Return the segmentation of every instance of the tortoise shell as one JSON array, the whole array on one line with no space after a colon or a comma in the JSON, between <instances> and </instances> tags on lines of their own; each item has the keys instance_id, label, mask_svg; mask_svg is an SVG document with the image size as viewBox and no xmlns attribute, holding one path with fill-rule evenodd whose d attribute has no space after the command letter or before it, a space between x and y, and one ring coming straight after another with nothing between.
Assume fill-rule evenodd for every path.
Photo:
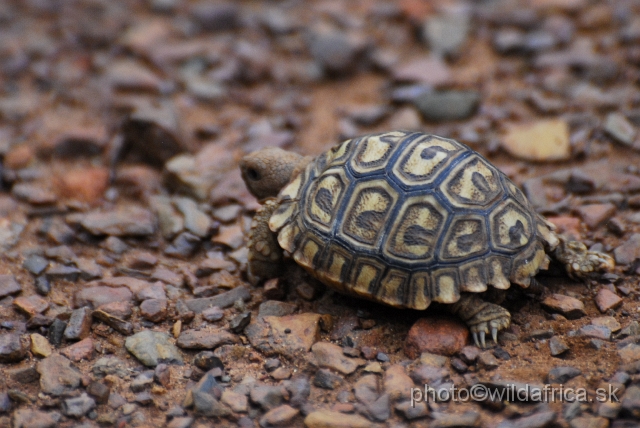
<instances>
[{"instance_id":1,"label":"tortoise shell","mask_svg":"<svg viewBox=\"0 0 640 428\"><path fill-rule=\"evenodd\" d=\"M506 176L479 154L463 144L454 140L417 132L396 131L347 140L316 158L279 193L277 209L270 218L269 227L277 236L279 245L291 254L296 262L322 282L340 291L398 307L424 309L432 302L455 303L463 292L484 292L489 284L498 289L508 289L511 282L527 287L538 270L547 268L549 261L544 248L554 244L553 226L533 210L523 193Z\"/></svg>"}]
</instances>

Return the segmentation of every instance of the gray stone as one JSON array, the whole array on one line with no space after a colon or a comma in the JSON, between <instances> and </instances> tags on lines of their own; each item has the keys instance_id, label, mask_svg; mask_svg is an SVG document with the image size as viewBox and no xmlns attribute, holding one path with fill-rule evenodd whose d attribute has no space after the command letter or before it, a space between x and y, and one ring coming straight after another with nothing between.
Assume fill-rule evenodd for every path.
<instances>
[{"instance_id":1,"label":"gray stone","mask_svg":"<svg viewBox=\"0 0 640 428\"><path fill-rule=\"evenodd\" d=\"M137 290L134 290L137 299L142 301L149 299L167 300L164 283L158 281L152 284L146 284L141 288Z\"/></svg>"},{"instance_id":2,"label":"gray stone","mask_svg":"<svg viewBox=\"0 0 640 428\"><path fill-rule=\"evenodd\" d=\"M365 404L366 412L370 418L376 421L382 422L388 419L390 415L390 399L389 394L381 394L375 401L371 402Z\"/></svg>"},{"instance_id":3,"label":"gray stone","mask_svg":"<svg viewBox=\"0 0 640 428\"><path fill-rule=\"evenodd\" d=\"M251 312L245 312L236 316L229 321L229 328L232 332L237 334L242 332L251 321Z\"/></svg>"},{"instance_id":4,"label":"gray stone","mask_svg":"<svg viewBox=\"0 0 640 428\"><path fill-rule=\"evenodd\" d=\"M267 372L271 372L276 369L280 367L281 367L281 362L279 359L275 358L270 358L270 359L265 360L264 367Z\"/></svg>"},{"instance_id":5,"label":"gray stone","mask_svg":"<svg viewBox=\"0 0 640 428\"><path fill-rule=\"evenodd\" d=\"M190 8L190 14L203 30L214 32L231 30L241 26L241 11L240 6L232 2L219 2L211 3L207 1L201 1L194 4Z\"/></svg>"},{"instance_id":6,"label":"gray stone","mask_svg":"<svg viewBox=\"0 0 640 428\"><path fill-rule=\"evenodd\" d=\"M185 278L188 274L188 272L176 272L172 270L166 268L162 266L157 266L151 274L151 279L154 280L163 282L166 284L171 285L175 287L182 287L185 283Z\"/></svg>"},{"instance_id":7,"label":"gray stone","mask_svg":"<svg viewBox=\"0 0 640 428\"><path fill-rule=\"evenodd\" d=\"M492 353L488 351L484 351L479 354L478 359L478 363L479 367L487 370L491 370L496 368L500 365L498 361Z\"/></svg>"},{"instance_id":8,"label":"gray stone","mask_svg":"<svg viewBox=\"0 0 640 428\"><path fill-rule=\"evenodd\" d=\"M67 324L66 322L56 318L52 323L49 328L48 335L48 339L51 344L57 347L61 345L66 328Z\"/></svg>"},{"instance_id":9,"label":"gray stone","mask_svg":"<svg viewBox=\"0 0 640 428\"><path fill-rule=\"evenodd\" d=\"M292 314L297 308L297 305L291 303L274 300L268 300L260 304L258 312L258 317L271 316L275 316L280 317Z\"/></svg>"},{"instance_id":10,"label":"gray stone","mask_svg":"<svg viewBox=\"0 0 640 428\"><path fill-rule=\"evenodd\" d=\"M402 414L406 419L411 420L421 418L426 416L429 414L429 410L427 406L424 402L417 402L412 404L410 401L403 401L396 404L395 407L396 411Z\"/></svg>"},{"instance_id":11,"label":"gray stone","mask_svg":"<svg viewBox=\"0 0 640 428\"><path fill-rule=\"evenodd\" d=\"M239 413L246 413L248 410L248 399L245 394L230 390L231 389L226 389L222 394L221 398L221 402L225 404L231 408L234 412Z\"/></svg>"},{"instance_id":12,"label":"gray stone","mask_svg":"<svg viewBox=\"0 0 640 428\"><path fill-rule=\"evenodd\" d=\"M423 36L428 43L433 52L439 54L453 54L457 52L466 40L470 27L470 19L469 12L462 8L456 10L452 10L447 13L429 16L426 20L423 29Z\"/></svg>"},{"instance_id":13,"label":"gray stone","mask_svg":"<svg viewBox=\"0 0 640 428\"><path fill-rule=\"evenodd\" d=\"M95 381L90 383L87 387L87 393L95 399L97 403L101 404L105 404L108 402L110 394L110 388L104 383Z\"/></svg>"},{"instance_id":14,"label":"gray stone","mask_svg":"<svg viewBox=\"0 0 640 428\"><path fill-rule=\"evenodd\" d=\"M603 326L588 325L581 327L578 331L578 335L588 337L605 340L609 340L611 336L611 332L609 328Z\"/></svg>"},{"instance_id":15,"label":"gray stone","mask_svg":"<svg viewBox=\"0 0 640 428\"><path fill-rule=\"evenodd\" d=\"M128 402L122 396L116 393L110 393L108 399L108 405L113 409L117 409L124 406Z\"/></svg>"},{"instance_id":16,"label":"gray stone","mask_svg":"<svg viewBox=\"0 0 640 428\"><path fill-rule=\"evenodd\" d=\"M439 122L465 119L474 114L480 102L480 94L475 91L463 91L450 90L446 91L435 91L421 95L415 99L415 106L426 120Z\"/></svg>"},{"instance_id":17,"label":"gray stone","mask_svg":"<svg viewBox=\"0 0 640 428\"><path fill-rule=\"evenodd\" d=\"M46 205L55 203L57 199L56 194L36 184L28 183L17 183L12 188L12 193L15 198L29 203L35 205Z\"/></svg>"},{"instance_id":18,"label":"gray stone","mask_svg":"<svg viewBox=\"0 0 640 428\"><path fill-rule=\"evenodd\" d=\"M192 417L175 417L168 422L166 426L168 428L188 428L192 426L195 419ZM167 0L162 0L165 1Z\"/></svg>"},{"instance_id":19,"label":"gray stone","mask_svg":"<svg viewBox=\"0 0 640 428\"><path fill-rule=\"evenodd\" d=\"M327 73L332 74L344 74L353 71L356 60L362 51L364 46L348 34L344 32L324 26L320 26L309 32L308 41L309 50L319 67Z\"/></svg>"},{"instance_id":20,"label":"gray stone","mask_svg":"<svg viewBox=\"0 0 640 428\"><path fill-rule=\"evenodd\" d=\"M96 308L102 305L117 302L129 302L133 301L133 293L128 288L124 287L92 286L85 287L75 293L75 298L74 302L76 307L82 307L87 306L91 308Z\"/></svg>"},{"instance_id":21,"label":"gray stone","mask_svg":"<svg viewBox=\"0 0 640 428\"><path fill-rule=\"evenodd\" d=\"M313 385L321 388L333 390L339 386L344 382L344 379L340 376L327 369L319 369L316 373L313 381Z\"/></svg>"},{"instance_id":22,"label":"gray stone","mask_svg":"<svg viewBox=\"0 0 640 428\"><path fill-rule=\"evenodd\" d=\"M409 374L410 376L416 384L421 385L428 384L432 385L440 383L444 377L448 375L448 372L445 368L435 367L428 365L421 364Z\"/></svg>"},{"instance_id":23,"label":"gray stone","mask_svg":"<svg viewBox=\"0 0 640 428\"><path fill-rule=\"evenodd\" d=\"M80 340L88 336L90 332L92 321L92 311L87 306L73 311L64 332L64 337L68 340Z\"/></svg>"},{"instance_id":24,"label":"gray stone","mask_svg":"<svg viewBox=\"0 0 640 428\"><path fill-rule=\"evenodd\" d=\"M529 335L529 339L534 340L538 340L547 339L551 338L554 334L554 330L551 328L547 329L543 329L533 330Z\"/></svg>"},{"instance_id":25,"label":"gray stone","mask_svg":"<svg viewBox=\"0 0 640 428\"><path fill-rule=\"evenodd\" d=\"M168 387L171 382L171 372L168 365L162 363L157 365L154 371L154 380L164 387Z\"/></svg>"},{"instance_id":26,"label":"gray stone","mask_svg":"<svg viewBox=\"0 0 640 428\"><path fill-rule=\"evenodd\" d=\"M95 235L134 236L147 236L153 234L155 230L155 217L147 210L139 207L131 206L126 206L128 207L104 212L96 211L85 214L80 224L91 233Z\"/></svg>"},{"instance_id":27,"label":"gray stone","mask_svg":"<svg viewBox=\"0 0 640 428\"><path fill-rule=\"evenodd\" d=\"M154 370L147 370L140 374L131 382L130 387L133 392L140 392L144 390L152 385L154 381Z\"/></svg>"},{"instance_id":28,"label":"gray stone","mask_svg":"<svg viewBox=\"0 0 640 428\"><path fill-rule=\"evenodd\" d=\"M548 383L564 384L569 380L581 374L581 370L573 367L567 366L562 366L560 367L555 367L548 372L547 379Z\"/></svg>"},{"instance_id":29,"label":"gray stone","mask_svg":"<svg viewBox=\"0 0 640 428\"><path fill-rule=\"evenodd\" d=\"M215 306L222 308L226 308L232 306L239 298L247 302L250 298L250 292L248 287L244 286L239 286L228 291L212 297L191 299L185 300L185 303L190 310L196 313L201 313L204 309Z\"/></svg>"},{"instance_id":30,"label":"gray stone","mask_svg":"<svg viewBox=\"0 0 640 428\"><path fill-rule=\"evenodd\" d=\"M72 391L80 386L82 375L68 359L60 355L54 354L44 359L37 364L36 368L40 376L40 385L42 392L55 396L59 396Z\"/></svg>"},{"instance_id":31,"label":"gray stone","mask_svg":"<svg viewBox=\"0 0 640 428\"><path fill-rule=\"evenodd\" d=\"M199 414L209 417L215 417L219 418L228 416L231 414L231 410L225 405L220 402L212 395L198 391L192 392L194 409Z\"/></svg>"},{"instance_id":32,"label":"gray stone","mask_svg":"<svg viewBox=\"0 0 640 428\"><path fill-rule=\"evenodd\" d=\"M33 255L28 256L23 263L23 267L29 271L32 274L36 276L40 275L49 265L49 262L45 258L35 254L31 254Z\"/></svg>"},{"instance_id":33,"label":"gray stone","mask_svg":"<svg viewBox=\"0 0 640 428\"><path fill-rule=\"evenodd\" d=\"M149 367L154 367L160 363L173 364L182 364L182 357L177 347L169 341L170 337L166 333L144 330L133 335L127 338L125 342L125 347L141 362Z\"/></svg>"},{"instance_id":34,"label":"gray stone","mask_svg":"<svg viewBox=\"0 0 640 428\"><path fill-rule=\"evenodd\" d=\"M325 410L317 410L308 414L304 420L305 427L310 428L325 428L329 427L336 428L369 428L373 425L371 421L359 415L351 414L347 414L335 411Z\"/></svg>"},{"instance_id":35,"label":"gray stone","mask_svg":"<svg viewBox=\"0 0 640 428\"><path fill-rule=\"evenodd\" d=\"M439 412L431 415L434 419L430 426L438 428L469 427L476 427L480 417L479 413L472 411L468 411L460 414L451 414Z\"/></svg>"},{"instance_id":36,"label":"gray stone","mask_svg":"<svg viewBox=\"0 0 640 428\"><path fill-rule=\"evenodd\" d=\"M121 255L127 251L129 247L125 242L115 236L109 236L102 245L103 247L112 253L117 255Z\"/></svg>"},{"instance_id":37,"label":"gray stone","mask_svg":"<svg viewBox=\"0 0 640 428\"><path fill-rule=\"evenodd\" d=\"M640 233L635 233L624 243L618 247L614 251L614 255L616 264L623 265L628 265L632 263L637 259L640 258ZM0 281L1 284L1 278Z\"/></svg>"},{"instance_id":38,"label":"gray stone","mask_svg":"<svg viewBox=\"0 0 640 428\"><path fill-rule=\"evenodd\" d=\"M343 374L352 374L359 366L364 364L365 360L358 358L349 358L344 355L341 348L337 345L325 342L318 342L311 347L315 361L319 367L325 367L333 369Z\"/></svg>"},{"instance_id":39,"label":"gray stone","mask_svg":"<svg viewBox=\"0 0 640 428\"><path fill-rule=\"evenodd\" d=\"M500 53L505 54L524 50L526 45L525 33L519 30L513 29L500 29L495 32L493 38L493 47Z\"/></svg>"},{"instance_id":40,"label":"gray stone","mask_svg":"<svg viewBox=\"0 0 640 428\"><path fill-rule=\"evenodd\" d=\"M640 418L640 387L636 385L631 385L625 392L622 398L622 413L630 416L636 419Z\"/></svg>"},{"instance_id":41,"label":"gray stone","mask_svg":"<svg viewBox=\"0 0 640 428\"><path fill-rule=\"evenodd\" d=\"M238 337L226 331L222 330L209 331L205 330L195 331L197 330L186 330L181 333L176 342L179 347L187 349L214 349L221 345L238 343L240 341Z\"/></svg>"},{"instance_id":42,"label":"gray stone","mask_svg":"<svg viewBox=\"0 0 640 428\"><path fill-rule=\"evenodd\" d=\"M29 408L21 408L16 410L13 416L13 428L53 428L57 427L61 417L60 413L54 412L45 412Z\"/></svg>"},{"instance_id":43,"label":"gray stone","mask_svg":"<svg viewBox=\"0 0 640 428\"><path fill-rule=\"evenodd\" d=\"M319 325L320 315L311 313L306 313L281 317L270 316L264 317L259 317L245 329L245 333L252 345L269 356L276 354L280 354L285 355L291 358L295 358L308 351L318 338L319 334Z\"/></svg>"},{"instance_id":44,"label":"gray stone","mask_svg":"<svg viewBox=\"0 0 640 428\"><path fill-rule=\"evenodd\" d=\"M476 360L480 352L481 352L479 348L475 346L464 346L459 353L460 358L467 364L473 364Z\"/></svg>"},{"instance_id":45,"label":"gray stone","mask_svg":"<svg viewBox=\"0 0 640 428\"><path fill-rule=\"evenodd\" d=\"M51 285L49 279L45 276L47 275L43 275L38 277L35 279L35 284L36 290L39 294L44 296L48 295L51 289Z\"/></svg>"},{"instance_id":46,"label":"gray stone","mask_svg":"<svg viewBox=\"0 0 640 428\"><path fill-rule=\"evenodd\" d=\"M210 351L202 351L195 355L193 362L195 366L203 370L208 371L212 369L217 367L223 370L224 366L221 360Z\"/></svg>"},{"instance_id":47,"label":"gray stone","mask_svg":"<svg viewBox=\"0 0 640 428\"><path fill-rule=\"evenodd\" d=\"M153 403L153 399L150 392L148 391L144 391L139 393L135 394L134 399L135 402L141 405L145 406L149 405Z\"/></svg>"},{"instance_id":48,"label":"gray stone","mask_svg":"<svg viewBox=\"0 0 640 428\"><path fill-rule=\"evenodd\" d=\"M133 333L133 325L129 322L119 318L109 313L102 310L95 310L92 314L94 318L106 324L115 330L124 335L129 335ZM108 305L104 305L103 307Z\"/></svg>"},{"instance_id":49,"label":"gray stone","mask_svg":"<svg viewBox=\"0 0 640 428\"><path fill-rule=\"evenodd\" d=\"M616 141L624 145L629 146L633 145L637 132L634 126L627 119L624 115L616 112L611 112L606 117L604 125L604 131Z\"/></svg>"},{"instance_id":50,"label":"gray stone","mask_svg":"<svg viewBox=\"0 0 640 428\"><path fill-rule=\"evenodd\" d=\"M284 387L280 386L256 385L251 389L250 396L252 402L258 405L267 411L281 405L284 400L290 395Z\"/></svg>"},{"instance_id":51,"label":"gray stone","mask_svg":"<svg viewBox=\"0 0 640 428\"><path fill-rule=\"evenodd\" d=\"M261 427L288 426L293 420L300 412L299 410L292 407L286 404L285 404L269 410L259 421Z\"/></svg>"},{"instance_id":52,"label":"gray stone","mask_svg":"<svg viewBox=\"0 0 640 428\"><path fill-rule=\"evenodd\" d=\"M22 289L21 285L18 283L14 275L4 274L0 276L0 298L20 292Z\"/></svg>"},{"instance_id":53,"label":"gray stone","mask_svg":"<svg viewBox=\"0 0 640 428\"><path fill-rule=\"evenodd\" d=\"M102 269L94 260L85 258L77 258L75 262L80 272L80 278L83 280L88 281L103 277Z\"/></svg>"},{"instance_id":54,"label":"gray stone","mask_svg":"<svg viewBox=\"0 0 640 428\"><path fill-rule=\"evenodd\" d=\"M391 100L396 103L414 103L419 97L431 92L433 88L429 85L421 84L414 84L412 85L406 85L400 86L394 89L391 93ZM402 109L398 110L402 112ZM419 122L419 116L418 119Z\"/></svg>"},{"instance_id":55,"label":"gray stone","mask_svg":"<svg viewBox=\"0 0 640 428\"><path fill-rule=\"evenodd\" d=\"M183 229L183 218L175 210L169 197L160 195L149 196L149 204L158 217L160 229L162 234L167 240L172 238Z\"/></svg>"},{"instance_id":56,"label":"gray stone","mask_svg":"<svg viewBox=\"0 0 640 428\"><path fill-rule=\"evenodd\" d=\"M542 428L547 426L551 424L556 418L556 413L552 411L545 411L541 412L538 412L531 415L522 417L514 420L506 420L499 424L497 428Z\"/></svg>"},{"instance_id":57,"label":"gray stone","mask_svg":"<svg viewBox=\"0 0 640 428\"><path fill-rule=\"evenodd\" d=\"M213 371L209 371L189 390L183 403L183 407L188 407L193 406L197 412L209 416L215 416L220 417L230 414L229 408L225 405L219 402L216 397L220 397L222 393L222 388L216 380Z\"/></svg>"},{"instance_id":58,"label":"gray stone","mask_svg":"<svg viewBox=\"0 0 640 428\"><path fill-rule=\"evenodd\" d=\"M62 401L62 412L67 416L79 418L85 415L91 410L96 407L96 402L89 396L85 393L82 393L80 396L66 399L67 400Z\"/></svg>"},{"instance_id":59,"label":"gray stone","mask_svg":"<svg viewBox=\"0 0 640 428\"><path fill-rule=\"evenodd\" d=\"M576 319L580 318L586 314L584 304L579 300L572 297L559 294L554 294L545 298L542 302L542 306L551 311L560 313L568 319Z\"/></svg>"},{"instance_id":60,"label":"gray stone","mask_svg":"<svg viewBox=\"0 0 640 428\"><path fill-rule=\"evenodd\" d=\"M168 303L166 299L148 299L143 301L140 305L140 312L143 317L148 320L155 323L160 322L166 319Z\"/></svg>"},{"instance_id":61,"label":"gray stone","mask_svg":"<svg viewBox=\"0 0 640 428\"><path fill-rule=\"evenodd\" d=\"M221 320L224 316L224 312L220 307L216 306L210 308L208 308L202 311L202 315L204 319L208 321L213 322Z\"/></svg>"},{"instance_id":62,"label":"gray stone","mask_svg":"<svg viewBox=\"0 0 640 428\"><path fill-rule=\"evenodd\" d=\"M0 335L0 362L7 363L12 363L20 361L26 356L27 348L22 342L19 334L15 333L5 333Z\"/></svg>"},{"instance_id":63,"label":"gray stone","mask_svg":"<svg viewBox=\"0 0 640 428\"><path fill-rule=\"evenodd\" d=\"M212 224L211 217L198 209L198 207L195 201L189 198L183 197L176 197L174 200L174 204L184 217L184 226L186 230L201 238L205 237L210 233Z\"/></svg>"},{"instance_id":64,"label":"gray stone","mask_svg":"<svg viewBox=\"0 0 640 428\"><path fill-rule=\"evenodd\" d=\"M80 276L80 270L73 266L69 266L57 264L54 263L53 265L49 266L45 274L46 278L51 281L65 281L76 282Z\"/></svg>"},{"instance_id":65,"label":"gray stone","mask_svg":"<svg viewBox=\"0 0 640 428\"><path fill-rule=\"evenodd\" d=\"M39 379L39 375L36 370L34 366L21 366L13 368L9 368L5 370L5 374L11 379L21 384L26 384L37 381Z\"/></svg>"},{"instance_id":66,"label":"gray stone","mask_svg":"<svg viewBox=\"0 0 640 428\"><path fill-rule=\"evenodd\" d=\"M370 403L375 401L379 397L378 378L375 374L370 374L362 377L358 380L354 386L354 393L357 400L364 404Z\"/></svg>"},{"instance_id":67,"label":"gray stone","mask_svg":"<svg viewBox=\"0 0 640 428\"><path fill-rule=\"evenodd\" d=\"M130 373L127 367L125 362L119 358L115 356L107 356L101 358L93 365L92 369L93 375L100 376L115 375L121 378L127 377Z\"/></svg>"},{"instance_id":68,"label":"gray stone","mask_svg":"<svg viewBox=\"0 0 640 428\"><path fill-rule=\"evenodd\" d=\"M286 388L290 395L289 402L292 405L296 407L300 407L305 404L307 400L310 395L311 390L311 386L309 380L307 376L303 374L297 374L291 379L287 381L283 382L283 386Z\"/></svg>"},{"instance_id":69,"label":"gray stone","mask_svg":"<svg viewBox=\"0 0 640 428\"><path fill-rule=\"evenodd\" d=\"M605 342L601 340L597 339L591 339L589 342L589 347L591 347L593 349L600 350L605 344Z\"/></svg>"},{"instance_id":70,"label":"gray stone","mask_svg":"<svg viewBox=\"0 0 640 428\"><path fill-rule=\"evenodd\" d=\"M67 245L60 245L60 246L48 248L45 249L45 256L50 259L54 260L65 265L68 265L74 262L77 256Z\"/></svg>"},{"instance_id":71,"label":"gray stone","mask_svg":"<svg viewBox=\"0 0 640 428\"><path fill-rule=\"evenodd\" d=\"M606 401L601 403L598 407L598 416L600 416L609 419L613 419L617 418L620 412L622 407L621 403L617 402L610 401Z\"/></svg>"},{"instance_id":72,"label":"gray stone","mask_svg":"<svg viewBox=\"0 0 640 428\"><path fill-rule=\"evenodd\" d=\"M564 341L563 339L557 336L553 336L549 341L549 345L551 356L557 356L562 354L570 349L568 345Z\"/></svg>"},{"instance_id":73,"label":"gray stone","mask_svg":"<svg viewBox=\"0 0 640 428\"><path fill-rule=\"evenodd\" d=\"M0 394L0 413L8 413L11 409L11 400L7 392L3 392L1 393Z\"/></svg>"}]
</instances>

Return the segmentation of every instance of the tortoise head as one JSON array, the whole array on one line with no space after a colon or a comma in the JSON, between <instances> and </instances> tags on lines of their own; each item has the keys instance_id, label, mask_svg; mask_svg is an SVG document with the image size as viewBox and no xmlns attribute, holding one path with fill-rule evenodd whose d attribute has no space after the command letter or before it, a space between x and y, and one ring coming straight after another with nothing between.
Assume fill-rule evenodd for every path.
<instances>
[{"instance_id":1,"label":"tortoise head","mask_svg":"<svg viewBox=\"0 0 640 428\"><path fill-rule=\"evenodd\" d=\"M286 151L279 148L272 147L253 152L243 157L240 162L241 175L248 189L254 196L260 200L277 196L280 190L287 184L310 162L311 158L302 156L295 153Z\"/></svg>"}]
</instances>

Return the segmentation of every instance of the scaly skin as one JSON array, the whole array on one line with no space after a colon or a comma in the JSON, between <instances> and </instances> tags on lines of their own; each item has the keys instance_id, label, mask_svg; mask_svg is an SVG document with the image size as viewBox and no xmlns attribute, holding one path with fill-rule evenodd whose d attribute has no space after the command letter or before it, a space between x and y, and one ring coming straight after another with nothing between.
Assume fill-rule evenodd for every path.
<instances>
[{"instance_id":1,"label":"scaly skin","mask_svg":"<svg viewBox=\"0 0 640 428\"><path fill-rule=\"evenodd\" d=\"M589 251L585 245L581 242L575 241L569 241L559 235L559 244L553 251L554 257L560 262L565 265L566 270L570 277L578 279L584 279L598 272L609 272L614 268L615 264L613 258L606 254L595 251Z\"/></svg>"},{"instance_id":2,"label":"scaly skin","mask_svg":"<svg viewBox=\"0 0 640 428\"><path fill-rule=\"evenodd\" d=\"M472 334L476 346L486 348L485 335L490 334L496 344L497 342L497 332L509 327L511 317L509 312L504 308L496 304L484 301L479 295L472 293L462 293L460 299L449 307L452 312L460 317L468 326Z\"/></svg>"},{"instance_id":3,"label":"scaly skin","mask_svg":"<svg viewBox=\"0 0 640 428\"><path fill-rule=\"evenodd\" d=\"M268 279L276 277L282 273L283 252L277 241L276 236L269 228L268 222L273 212L278 206L274 199L267 199L255 215L252 221L248 244L248 278L251 283L255 285L262 279Z\"/></svg>"}]
</instances>

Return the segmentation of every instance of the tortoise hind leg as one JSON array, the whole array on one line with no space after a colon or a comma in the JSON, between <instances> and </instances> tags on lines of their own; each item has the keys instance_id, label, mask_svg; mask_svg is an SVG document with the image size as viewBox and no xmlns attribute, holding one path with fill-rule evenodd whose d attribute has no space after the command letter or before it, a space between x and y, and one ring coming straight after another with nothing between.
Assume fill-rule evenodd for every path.
<instances>
[{"instance_id":1,"label":"tortoise hind leg","mask_svg":"<svg viewBox=\"0 0 640 428\"><path fill-rule=\"evenodd\" d=\"M257 212L252 220L248 243L248 278L251 283L255 285L261 280L277 277L280 273L282 269L283 259L283 253L281 248L278 243L276 234L271 231L268 224L270 217L277 207L276 201L272 199L267 201Z\"/></svg>"},{"instance_id":2,"label":"tortoise hind leg","mask_svg":"<svg viewBox=\"0 0 640 428\"><path fill-rule=\"evenodd\" d=\"M583 243L578 241L568 241L559 235L559 243L553 252L554 257L565 266L568 273L571 277L583 279L596 272L604 272L611 271L615 265L614 261L609 255L595 251L589 251Z\"/></svg>"},{"instance_id":3,"label":"tortoise hind leg","mask_svg":"<svg viewBox=\"0 0 640 428\"><path fill-rule=\"evenodd\" d=\"M496 304L484 301L477 293L462 293L459 300L450 306L451 312L459 316L468 326L473 336L474 342L476 346L486 348L485 337L490 332L493 339L497 344L497 335L498 331L507 328L510 324L511 317L509 312L504 308Z\"/></svg>"}]
</instances>

